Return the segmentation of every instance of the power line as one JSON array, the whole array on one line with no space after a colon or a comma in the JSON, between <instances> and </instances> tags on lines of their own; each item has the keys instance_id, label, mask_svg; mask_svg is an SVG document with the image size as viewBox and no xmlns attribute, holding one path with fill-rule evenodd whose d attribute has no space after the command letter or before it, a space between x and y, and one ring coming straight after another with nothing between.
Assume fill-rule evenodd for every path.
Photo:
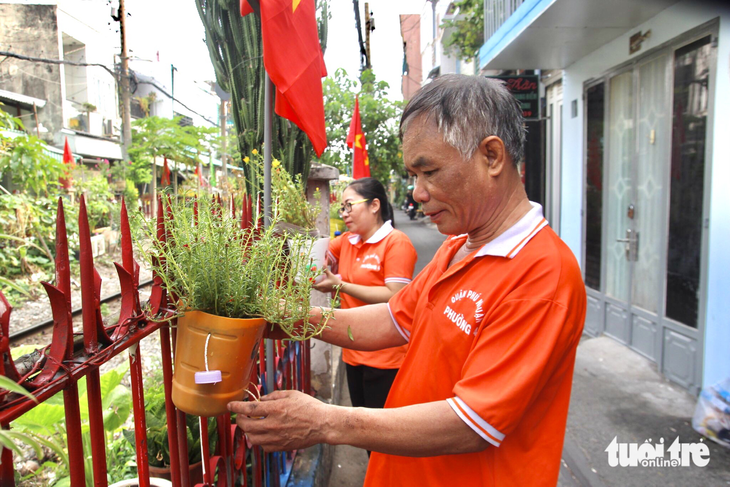
<instances>
[{"instance_id":1,"label":"power line","mask_svg":"<svg viewBox=\"0 0 730 487\"><path fill-rule=\"evenodd\" d=\"M156 88L163 94L169 98L174 102L176 102L191 112L199 116L216 127L220 127L218 123L214 122L203 115L194 110L190 108L178 99L174 98L171 94L167 93L163 88L156 83L152 81L139 81L134 73L134 71L130 70L136 84L148 84Z\"/></svg>"},{"instance_id":2,"label":"power line","mask_svg":"<svg viewBox=\"0 0 730 487\"><path fill-rule=\"evenodd\" d=\"M82 63L71 61L55 59L38 58L19 54L7 51L0 51L0 55L26 61L37 62L60 65L63 64L82 67L92 66L101 67L116 79L116 74L109 68L103 64L93 63Z\"/></svg>"},{"instance_id":3,"label":"power line","mask_svg":"<svg viewBox=\"0 0 730 487\"><path fill-rule=\"evenodd\" d=\"M59 65L64 64L80 67L101 67L111 75L118 81L118 77L116 73L106 66L102 64L94 63L83 63L57 59L37 58L7 51L0 51L0 56L5 56L6 58L13 58L25 61ZM219 128L219 123L214 122L196 111L190 108L178 99L175 98L154 82L148 82L138 81L135 76L135 82L138 84L149 84L153 86L170 99L179 104L191 112L199 116L203 119ZM60 84L60 81L46 79L23 71L27 75L40 79L47 82L56 83Z\"/></svg>"}]
</instances>

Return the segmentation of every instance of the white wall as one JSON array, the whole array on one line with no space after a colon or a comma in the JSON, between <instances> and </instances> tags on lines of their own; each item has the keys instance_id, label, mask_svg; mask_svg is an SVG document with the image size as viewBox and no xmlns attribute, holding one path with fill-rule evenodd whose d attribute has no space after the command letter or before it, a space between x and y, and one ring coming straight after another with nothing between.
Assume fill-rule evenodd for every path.
<instances>
[{"instance_id":1,"label":"white wall","mask_svg":"<svg viewBox=\"0 0 730 487\"><path fill-rule=\"evenodd\" d=\"M730 376L730 356L727 352L730 342L730 301L727 296L730 285L730 255L723 249L730 240L730 192L726 189L730 177L730 139L728 129L730 125L730 107L728 100L730 89L730 9L721 9L718 4L706 4L685 0L665 10L658 15L565 69L564 74L563 135L562 141L563 149L561 236L580 260L582 253L583 168L584 152L583 142L584 112L582 96L584 82L601 75L611 68L643 54L683 33L719 17L720 22L714 104L711 108L712 132L708 134L707 170L711 171L710 201L709 262L708 271L703 386ZM632 56L628 55L629 36L637 32L645 32L651 28L651 37L645 40L640 51ZM574 99L578 104L578 116L571 119L571 105Z\"/></svg>"},{"instance_id":2,"label":"white wall","mask_svg":"<svg viewBox=\"0 0 730 487\"><path fill-rule=\"evenodd\" d=\"M61 37L66 34L85 45L83 62L106 65L112 72L114 68L115 42L117 35L107 23L111 21L110 8L105 2L82 2L71 0L64 0L59 2L58 9L58 25ZM97 119L99 123L103 119L112 120L115 125L119 121L116 84L112 75L100 67L87 67L81 69L86 71L86 95L84 99L98 108L92 119ZM94 127L93 133L100 135L101 131L99 127ZM73 91L72 87L67 89L66 96L70 96ZM74 114L63 114L65 119Z\"/></svg>"}]
</instances>

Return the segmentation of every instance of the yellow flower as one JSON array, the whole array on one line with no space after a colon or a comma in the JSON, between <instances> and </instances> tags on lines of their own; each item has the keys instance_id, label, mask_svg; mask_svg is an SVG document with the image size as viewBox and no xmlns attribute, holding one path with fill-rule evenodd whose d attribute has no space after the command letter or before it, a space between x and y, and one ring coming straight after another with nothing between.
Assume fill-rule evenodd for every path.
<instances>
[{"instance_id":1,"label":"yellow flower","mask_svg":"<svg viewBox=\"0 0 730 487\"><path fill-rule=\"evenodd\" d=\"M272 167L275 168L279 166L281 162L274 158L272 162Z\"/></svg>"},{"instance_id":2,"label":"yellow flower","mask_svg":"<svg viewBox=\"0 0 730 487\"><path fill-rule=\"evenodd\" d=\"M257 149L253 149L252 152L253 155L257 155L258 153Z\"/></svg>"},{"instance_id":3,"label":"yellow flower","mask_svg":"<svg viewBox=\"0 0 730 487\"><path fill-rule=\"evenodd\" d=\"M244 162L247 163L250 161L249 156L248 158L247 156L243 158Z\"/></svg>"}]
</instances>

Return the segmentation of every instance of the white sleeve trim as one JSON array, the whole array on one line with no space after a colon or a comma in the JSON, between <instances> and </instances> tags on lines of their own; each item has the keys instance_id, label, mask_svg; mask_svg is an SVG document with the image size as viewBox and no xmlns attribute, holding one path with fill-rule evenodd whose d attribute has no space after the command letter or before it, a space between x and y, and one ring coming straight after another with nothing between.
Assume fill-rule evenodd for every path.
<instances>
[{"instance_id":1,"label":"white sleeve trim","mask_svg":"<svg viewBox=\"0 0 730 487\"><path fill-rule=\"evenodd\" d=\"M406 342L410 342L410 332L399 325L394 317L394 316L391 310L389 303L387 303L387 308L389 312L392 321L394 325L397 330L406 341Z\"/></svg>"},{"instance_id":2,"label":"white sleeve trim","mask_svg":"<svg viewBox=\"0 0 730 487\"><path fill-rule=\"evenodd\" d=\"M403 277L389 277L384 279L384 282L387 283L391 282L402 283L407 284L411 282L411 279L410 279Z\"/></svg>"},{"instance_id":3,"label":"white sleeve trim","mask_svg":"<svg viewBox=\"0 0 730 487\"><path fill-rule=\"evenodd\" d=\"M468 426L485 440L495 446L499 447L505 435L485 421L462 400L457 396L447 399L447 402L456 413Z\"/></svg>"}]
</instances>

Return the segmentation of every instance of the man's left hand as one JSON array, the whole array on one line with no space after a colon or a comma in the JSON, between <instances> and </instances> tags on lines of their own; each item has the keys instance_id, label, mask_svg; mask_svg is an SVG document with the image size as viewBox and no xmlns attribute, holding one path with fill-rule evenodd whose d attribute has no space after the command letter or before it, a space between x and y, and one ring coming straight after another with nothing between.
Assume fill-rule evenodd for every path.
<instances>
[{"instance_id":1,"label":"man's left hand","mask_svg":"<svg viewBox=\"0 0 730 487\"><path fill-rule=\"evenodd\" d=\"M325 441L325 431L323 431L328 411L328 406L318 400L298 391L276 391L268 395L262 397L260 401L232 402L228 404L228 408L232 413L237 413L236 420L237 426L244 431L252 444L262 446L266 452L291 450L305 448Z\"/></svg>"}]
</instances>

